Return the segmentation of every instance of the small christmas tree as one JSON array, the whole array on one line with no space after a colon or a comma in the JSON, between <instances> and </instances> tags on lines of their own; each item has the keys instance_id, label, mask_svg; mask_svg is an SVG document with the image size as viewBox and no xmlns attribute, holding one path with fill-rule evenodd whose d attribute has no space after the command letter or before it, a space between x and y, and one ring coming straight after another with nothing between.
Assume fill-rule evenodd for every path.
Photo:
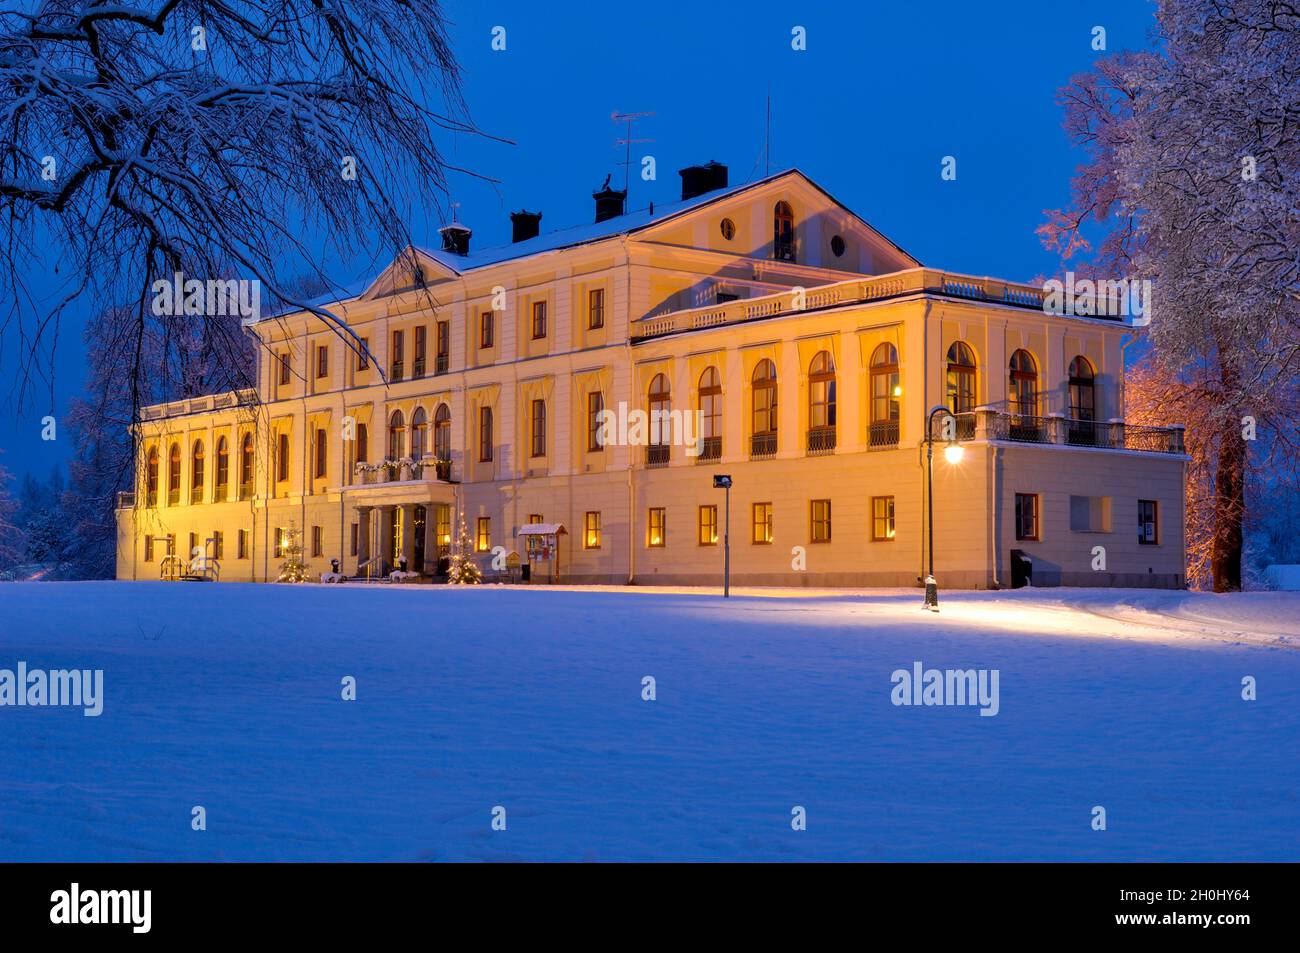
<instances>
[{"instance_id":1,"label":"small christmas tree","mask_svg":"<svg viewBox=\"0 0 1300 953\"><path fill-rule=\"evenodd\" d=\"M482 583L482 573L474 559L472 549L472 542L468 533L463 512L459 516L459 529L453 552L450 558L448 577L451 584L475 585Z\"/></svg>"},{"instance_id":2,"label":"small christmas tree","mask_svg":"<svg viewBox=\"0 0 1300 953\"><path fill-rule=\"evenodd\" d=\"M282 543L282 553L285 558L280 569L276 582L293 583L300 583L310 581L307 569L303 562L302 533L291 523L290 527L284 531Z\"/></svg>"}]
</instances>

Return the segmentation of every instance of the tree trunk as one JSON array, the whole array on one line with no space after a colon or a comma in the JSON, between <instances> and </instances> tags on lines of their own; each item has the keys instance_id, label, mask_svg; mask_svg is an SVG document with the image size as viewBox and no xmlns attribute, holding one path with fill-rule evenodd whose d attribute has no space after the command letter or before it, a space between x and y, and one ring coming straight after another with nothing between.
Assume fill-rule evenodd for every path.
<instances>
[{"instance_id":1,"label":"tree trunk","mask_svg":"<svg viewBox=\"0 0 1300 953\"><path fill-rule=\"evenodd\" d=\"M1215 592L1241 591L1242 585L1243 526L1245 510L1246 443L1231 418L1220 433L1215 479L1214 528L1211 558L1213 586Z\"/></svg>"}]
</instances>

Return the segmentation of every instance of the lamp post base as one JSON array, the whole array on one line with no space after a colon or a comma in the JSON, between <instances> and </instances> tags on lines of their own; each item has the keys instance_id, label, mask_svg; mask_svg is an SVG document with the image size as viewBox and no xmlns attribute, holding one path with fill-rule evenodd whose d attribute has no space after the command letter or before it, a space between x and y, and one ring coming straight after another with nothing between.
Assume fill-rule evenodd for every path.
<instances>
[{"instance_id":1,"label":"lamp post base","mask_svg":"<svg viewBox=\"0 0 1300 953\"><path fill-rule=\"evenodd\" d=\"M938 611L938 589L936 580L932 575L928 575L925 580L925 597L924 608L936 612Z\"/></svg>"}]
</instances>

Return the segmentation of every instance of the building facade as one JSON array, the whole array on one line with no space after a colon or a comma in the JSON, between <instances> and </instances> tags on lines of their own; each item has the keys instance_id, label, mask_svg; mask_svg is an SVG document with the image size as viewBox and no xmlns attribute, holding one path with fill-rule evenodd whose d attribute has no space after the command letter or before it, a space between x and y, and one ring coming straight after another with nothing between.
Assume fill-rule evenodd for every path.
<instances>
[{"instance_id":1,"label":"building facade","mask_svg":"<svg viewBox=\"0 0 1300 953\"><path fill-rule=\"evenodd\" d=\"M573 583L719 584L728 525L732 582L739 585L912 586L924 577L928 562L927 431L932 435L934 566L942 585L978 588L1033 584L1179 586L1184 583L1182 434L1178 428L1141 428L1124 421L1123 352L1135 331L1127 319L1048 314L1042 288L927 269L796 170L728 188L724 166L684 169L681 202L624 215L621 192L600 191L593 225L540 236L538 214L516 212L514 244L472 251L468 228L448 226L442 250L414 249L354 296L321 305L350 335L313 310L252 323L259 347L256 391L199 397L145 408L137 425L137 489L119 499L118 578L144 580L192 572L223 580L274 580L288 539L299 532L309 569L375 577L401 565L436 580L463 520L488 573L511 551ZM638 428L634 412L688 426L689 443L665 428ZM557 537L519 535L529 523L563 524ZM733 478L729 495L712 484L719 472Z\"/></svg>"}]
</instances>

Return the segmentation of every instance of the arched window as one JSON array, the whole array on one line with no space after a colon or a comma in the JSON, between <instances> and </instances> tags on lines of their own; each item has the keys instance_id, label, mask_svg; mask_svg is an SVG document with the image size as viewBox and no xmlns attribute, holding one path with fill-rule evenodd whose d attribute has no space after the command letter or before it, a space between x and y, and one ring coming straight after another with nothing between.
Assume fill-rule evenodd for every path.
<instances>
[{"instance_id":1,"label":"arched window","mask_svg":"<svg viewBox=\"0 0 1300 953\"><path fill-rule=\"evenodd\" d=\"M969 346L963 342L958 341L951 344L947 354L946 402L949 409L955 414L969 413L973 411L976 405L976 378L977 370L973 352Z\"/></svg>"},{"instance_id":2,"label":"arched window","mask_svg":"<svg viewBox=\"0 0 1300 953\"><path fill-rule=\"evenodd\" d=\"M654 376L649 386L647 398L649 417L649 446L647 446L647 466L667 466L670 456L669 442L671 426L669 415L671 411L671 399L668 381L664 374L660 373Z\"/></svg>"},{"instance_id":3,"label":"arched window","mask_svg":"<svg viewBox=\"0 0 1300 953\"><path fill-rule=\"evenodd\" d=\"M773 456L777 450L778 410L778 399L776 365L769 359L762 359L757 364L751 377L752 401L752 418L751 457Z\"/></svg>"},{"instance_id":4,"label":"arched window","mask_svg":"<svg viewBox=\"0 0 1300 953\"><path fill-rule=\"evenodd\" d=\"M897 350L892 343L882 343L875 348L870 359L871 414L870 419L869 446L893 446L899 442L900 401L901 391Z\"/></svg>"},{"instance_id":5,"label":"arched window","mask_svg":"<svg viewBox=\"0 0 1300 953\"><path fill-rule=\"evenodd\" d=\"M1071 362L1069 368L1069 442L1078 445L1095 445L1096 441L1095 415L1096 411L1095 372L1091 363L1084 356L1076 356Z\"/></svg>"},{"instance_id":6,"label":"arched window","mask_svg":"<svg viewBox=\"0 0 1300 953\"><path fill-rule=\"evenodd\" d=\"M1038 404L1038 381L1036 363L1033 357L1026 350L1018 349L1012 355L1009 366L1010 371L1008 399L1010 412L1017 416L1037 416Z\"/></svg>"},{"instance_id":7,"label":"arched window","mask_svg":"<svg viewBox=\"0 0 1300 953\"><path fill-rule=\"evenodd\" d=\"M820 350L813 358L809 368L809 408L808 453L821 453L833 451L836 445L836 383L834 362L829 352Z\"/></svg>"},{"instance_id":8,"label":"arched window","mask_svg":"<svg viewBox=\"0 0 1300 953\"><path fill-rule=\"evenodd\" d=\"M405 434L404 423L404 416L400 410L395 410L390 416L388 430L388 448L387 455L389 459L396 460L403 457L405 448L404 439Z\"/></svg>"},{"instance_id":9,"label":"arched window","mask_svg":"<svg viewBox=\"0 0 1300 953\"><path fill-rule=\"evenodd\" d=\"M145 478L146 490L146 506L152 507L157 505L160 460L157 447L151 447L148 452Z\"/></svg>"},{"instance_id":10,"label":"arched window","mask_svg":"<svg viewBox=\"0 0 1300 953\"><path fill-rule=\"evenodd\" d=\"M451 457L451 413L449 407L445 403L439 405L435 413L434 422L434 452L439 461L449 461Z\"/></svg>"},{"instance_id":11,"label":"arched window","mask_svg":"<svg viewBox=\"0 0 1300 953\"><path fill-rule=\"evenodd\" d=\"M710 460L720 459L722 434L722 390L720 377L716 367L709 366L703 373L699 381L699 407L701 418L701 436L703 441L700 458Z\"/></svg>"},{"instance_id":12,"label":"arched window","mask_svg":"<svg viewBox=\"0 0 1300 953\"><path fill-rule=\"evenodd\" d=\"M428 429L426 411L421 407L417 407L412 416L411 429L411 457L418 462L423 456L427 448L427 433Z\"/></svg>"},{"instance_id":13,"label":"arched window","mask_svg":"<svg viewBox=\"0 0 1300 953\"><path fill-rule=\"evenodd\" d=\"M240 463L240 499L248 499L252 493L254 473L254 448L253 437L251 433L245 433L241 444Z\"/></svg>"},{"instance_id":14,"label":"arched window","mask_svg":"<svg viewBox=\"0 0 1300 953\"><path fill-rule=\"evenodd\" d=\"M192 446L191 484L190 493L190 500L191 504L203 502L204 473L205 455L203 442L197 439Z\"/></svg>"},{"instance_id":15,"label":"arched window","mask_svg":"<svg viewBox=\"0 0 1300 953\"><path fill-rule=\"evenodd\" d=\"M1069 369L1070 417L1075 420L1091 422L1095 420L1095 372L1090 362L1082 356L1076 356L1071 362Z\"/></svg>"},{"instance_id":16,"label":"arched window","mask_svg":"<svg viewBox=\"0 0 1300 953\"><path fill-rule=\"evenodd\" d=\"M168 501L169 505L178 503L181 483L181 450L178 443L173 443L170 448L169 455L168 490Z\"/></svg>"},{"instance_id":17,"label":"arched window","mask_svg":"<svg viewBox=\"0 0 1300 953\"><path fill-rule=\"evenodd\" d=\"M228 440L224 435L218 438L216 449L216 464L215 483L216 497L217 501L226 501L229 476L229 451Z\"/></svg>"},{"instance_id":18,"label":"arched window","mask_svg":"<svg viewBox=\"0 0 1300 953\"><path fill-rule=\"evenodd\" d=\"M774 235L773 258L779 260L794 261L795 257L794 238L794 215L791 207L787 201L778 201L775 206L773 215L774 229Z\"/></svg>"}]
</instances>

